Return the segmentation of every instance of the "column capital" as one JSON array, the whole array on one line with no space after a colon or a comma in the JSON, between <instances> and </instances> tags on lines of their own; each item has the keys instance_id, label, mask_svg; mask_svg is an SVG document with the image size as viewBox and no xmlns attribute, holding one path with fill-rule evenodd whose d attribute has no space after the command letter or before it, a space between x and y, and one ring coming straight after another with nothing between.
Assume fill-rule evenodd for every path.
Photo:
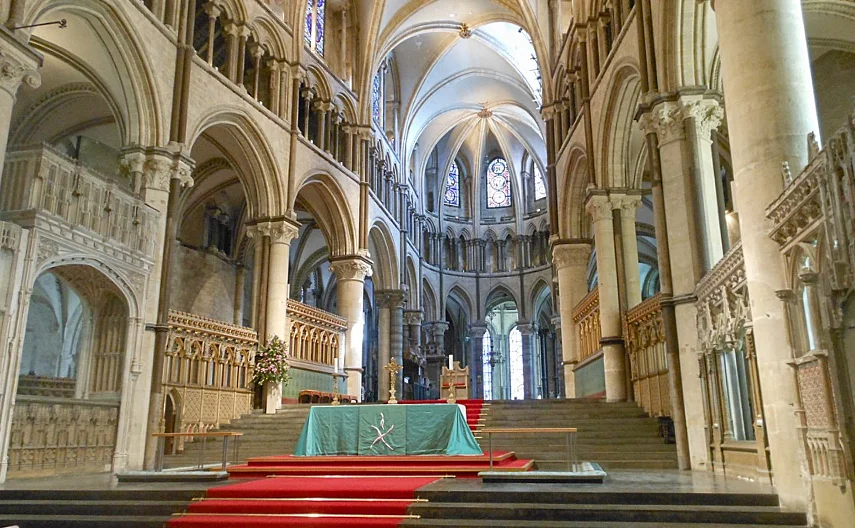
<instances>
[{"instance_id":1,"label":"column capital","mask_svg":"<svg viewBox=\"0 0 855 528\"><path fill-rule=\"evenodd\" d=\"M266 222L265 226L267 230L267 235L270 236L272 244L288 244L299 236L299 230L300 224L288 219L277 219Z\"/></svg>"},{"instance_id":2,"label":"column capital","mask_svg":"<svg viewBox=\"0 0 855 528\"><path fill-rule=\"evenodd\" d=\"M445 333L449 327L449 323L445 321L435 321L431 322L423 323L423 327L431 334L436 337L443 337Z\"/></svg>"},{"instance_id":3,"label":"column capital","mask_svg":"<svg viewBox=\"0 0 855 528\"><path fill-rule=\"evenodd\" d=\"M18 89L22 83L33 89L38 88L41 84L41 76L37 69L42 65L42 57L28 45L20 41L4 27L0 35L0 88L5 89L14 99Z\"/></svg>"},{"instance_id":4,"label":"column capital","mask_svg":"<svg viewBox=\"0 0 855 528\"><path fill-rule=\"evenodd\" d=\"M530 336L534 334L534 328L532 324L528 322L518 322L516 327L520 332L523 336Z\"/></svg>"},{"instance_id":5,"label":"column capital","mask_svg":"<svg viewBox=\"0 0 855 528\"><path fill-rule=\"evenodd\" d=\"M412 326L421 325L423 317L423 312L420 310L404 310L404 324Z\"/></svg>"},{"instance_id":6,"label":"column capital","mask_svg":"<svg viewBox=\"0 0 855 528\"><path fill-rule=\"evenodd\" d=\"M641 129L645 134L656 133L661 146L685 138L685 120L693 118L698 137L709 140L711 132L719 127L724 118L724 109L717 99L706 95L676 95L672 94L666 98L661 98L653 102L639 118L639 124Z\"/></svg>"},{"instance_id":7,"label":"column capital","mask_svg":"<svg viewBox=\"0 0 855 528\"><path fill-rule=\"evenodd\" d=\"M372 269L371 262L368 258L357 255L352 256L347 256L331 260L330 265L330 270L336 277L340 281L356 281L363 282L365 278L372 275Z\"/></svg>"},{"instance_id":8,"label":"column capital","mask_svg":"<svg viewBox=\"0 0 855 528\"><path fill-rule=\"evenodd\" d=\"M635 218L637 210L641 204L642 200L642 196L639 194L624 194L622 195L611 195L610 197L614 209L619 209L622 217L628 217Z\"/></svg>"},{"instance_id":9,"label":"column capital","mask_svg":"<svg viewBox=\"0 0 855 528\"><path fill-rule=\"evenodd\" d=\"M122 169L132 173L138 171L142 173L143 177L142 185L147 190L169 191L171 179L177 179L182 188L188 188L194 185L192 174L195 167L195 162L181 146L176 144L171 144L165 148L158 147L154 148L132 147L123 151L121 163Z\"/></svg>"},{"instance_id":10,"label":"column capital","mask_svg":"<svg viewBox=\"0 0 855 528\"><path fill-rule=\"evenodd\" d=\"M468 326L468 331L470 338L482 339L487 332L488 328L486 323L473 323Z\"/></svg>"},{"instance_id":11,"label":"column capital","mask_svg":"<svg viewBox=\"0 0 855 528\"><path fill-rule=\"evenodd\" d=\"M590 195L587 200L585 206L587 211L591 218L592 223L596 223L607 220L612 221L612 213L613 205L608 195L598 194L596 195Z\"/></svg>"},{"instance_id":12,"label":"column capital","mask_svg":"<svg viewBox=\"0 0 855 528\"><path fill-rule=\"evenodd\" d=\"M385 308L400 308L407 302L407 292L403 290L379 290L375 292L375 297L380 305Z\"/></svg>"},{"instance_id":13,"label":"column capital","mask_svg":"<svg viewBox=\"0 0 855 528\"><path fill-rule=\"evenodd\" d=\"M570 267L587 267L589 263L592 252L592 247L590 243L578 243L567 242L555 244L552 249L553 257L553 263L558 271Z\"/></svg>"}]
</instances>

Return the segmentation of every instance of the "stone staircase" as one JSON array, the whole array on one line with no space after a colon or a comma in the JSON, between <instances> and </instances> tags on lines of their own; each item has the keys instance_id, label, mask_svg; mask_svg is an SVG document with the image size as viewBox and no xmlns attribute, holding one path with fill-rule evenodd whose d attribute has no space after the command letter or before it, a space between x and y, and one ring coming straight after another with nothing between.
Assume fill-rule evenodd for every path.
<instances>
[{"instance_id":1,"label":"stone staircase","mask_svg":"<svg viewBox=\"0 0 855 528\"><path fill-rule=\"evenodd\" d=\"M677 485L662 490L652 478L646 491L632 488L645 483L642 478L635 486L615 485L542 485L525 487L515 484L483 485L464 482L439 482L419 490L419 497L426 501L412 504L407 512L420 518L406 520L399 526L415 528L473 527L486 528L739 528L752 526L768 528L805 527L807 522L805 513L784 511L778 505L778 497L770 492L720 492L696 491L688 487L682 492Z\"/></svg>"},{"instance_id":2,"label":"stone staircase","mask_svg":"<svg viewBox=\"0 0 855 528\"><path fill-rule=\"evenodd\" d=\"M193 499L205 496L205 488L160 490L150 489L46 489L34 490L14 489L0 490L0 526L18 525L22 528L162 528L174 512L183 511Z\"/></svg>"},{"instance_id":3,"label":"stone staircase","mask_svg":"<svg viewBox=\"0 0 855 528\"><path fill-rule=\"evenodd\" d=\"M597 462L606 470L661 470L677 468L676 445L666 443L659 435L658 420L649 417L635 403L606 403L600 400L556 400L529 401L493 401L485 415L485 428L505 427L520 428L553 427L575 427L579 429L577 436L577 460ZM540 435L496 435L492 439L492 450L514 451L519 458L535 460L536 468L542 470L565 470L567 466L565 436L560 434ZM488 450L487 435L479 434L479 442L484 450Z\"/></svg>"},{"instance_id":4,"label":"stone staircase","mask_svg":"<svg viewBox=\"0 0 855 528\"><path fill-rule=\"evenodd\" d=\"M237 460L234 459L234 450L230 450L229 462L242 462L249 458L264 456L289 454L293 452L309 412L310 404L284 405L275 415L266 415L259 412L245 415L220 427L219 431L236 431L244 433L238 443ZM165 456L164 468L188 467L198 465L202 447L202 440L185 443L183 453ZM206 443L204 460L206 464L219 464L222 459L222 440L210 440Z\"/></svg>"}]
</instances>

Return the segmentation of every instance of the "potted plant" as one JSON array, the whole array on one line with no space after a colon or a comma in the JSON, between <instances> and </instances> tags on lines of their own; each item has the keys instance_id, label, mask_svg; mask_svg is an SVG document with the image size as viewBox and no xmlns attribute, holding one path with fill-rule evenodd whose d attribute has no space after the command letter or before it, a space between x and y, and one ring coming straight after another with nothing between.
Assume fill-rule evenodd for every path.
<instances>
[{"instance_id":1,"label":"potted plant","mask_svg":"<svg viewBox=\"0 0 855 528\"><path fill-rule=\"evenodd\" d=\"M254 385L263 387L265 413L272 414L281 406L281 397L282 389L290 380L290 367L288 363L289 354L285 344L277 335L273 335L269 340L266 346L260 347L255 356L254 372L252 381Z\"/></svg>"}]
</instances>

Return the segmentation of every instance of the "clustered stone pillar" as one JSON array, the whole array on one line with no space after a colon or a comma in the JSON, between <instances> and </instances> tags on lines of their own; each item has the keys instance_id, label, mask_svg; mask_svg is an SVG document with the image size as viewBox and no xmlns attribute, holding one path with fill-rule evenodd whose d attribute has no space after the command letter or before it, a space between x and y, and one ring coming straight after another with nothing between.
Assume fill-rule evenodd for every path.
<instances>
[{"instance_id":1,"label":"clustered stone pillar","mask_svg":"<svg viewBox=\"0 0 855 528\"><path fill-rule=\"evenodd\" d=\"M764 412L776 488L783 506L804 511L809 496L802 465L793 460L794 454L800 452L799 427L792 406L797 400L797 388L787 363L793 358L783 307L775 292L785 289L786 282L778 245L768 237L764 206L777 198L782 190L781 164L787 161L793 174L798 174L808 163L808 133L819 132L801 0L718 0L715 4L725 91L736 96L727 98L726 103L735 184L734 195L740 215L740 227L747 286L750 296L759 376L762 388Z\"/></svg>"},{"instance_id":2,"label":"clustered stone pillar","mask_svg":"<svg viewBox=\"0 0 855 528\"><path fill-rule=\"evenodd\" d=\"M579 360L580 352L579 334L573 323L572 313L575 307L587 293L587 272L592 252L591 243L584 241L556 243L553 247L553 263L558 282L559 306L560 319L564 322L561 333L561 344L564 372L564 393L566 398L574 398L576 394L575 381L575 368Z\"/></svg>"},{"instance_id":3,"label":"clustered stone pillar","mask_svg":"<svg viewBox=\"0 0 855 528\"><path fill-rule=\"evenodd\" d=\"M391 358L399 365L403 365L403 307L405 300L405 295L403 291L397 290L389 292L390 326L390 352ZM396 376L396 397L401 398L404 396L403 389L403 375Z\"/></svg>"},{"instance_id":4,"label":"clustered stone pillar","mask_svg":"<svg viewBox=\"0 0 855 528\"><path fill-rule=\"evenodd\" d=\"M472 362L470 364L470 396L473 398L483 398L483 349L484 337L487 331L487 325L484 323L474 323L469 326L469 332Z\"/></svg>"},{"instance_id":5,"label":"clustered stone pillar","mask_svg":"<svg viewBox=\"0 0 855 528\"><path fill-rule=\"evenodd\" d=\"M390 382L390 378L387 371L383 370L384 366L388 365L391 358L390 335L390 326L391 320L390 305L390 301L387 295L381 291L376 294L378 313L378 401L384 401L389 398Z\"/></svg>"},{"instance_id":6,"label":"clustered stone pillar","mask_svg":"<svg viewBox=\"0 0 855 528\"><path fill-rule=\"evenodd\" d=\"M610 402L625 401L627 397L626 370L626 362L622 337L622 328L613 222L613 212L614 205L606 195L591 195L586 205L592 220L595 236L600 307L600 320L602 335L600 343L602 347L605 378L606 399Z\"/></svg>"},{"instance_id":7,"label":"clustered stone pillar","mask_svg":"<svg viewBox=\"0 0 855 528\"><path fill-rule=\"evenodd\" d=\"M331 259L330 270L337 278L338 309L339 315L347 319L347 328L345 337L344 356L345 373L348 377L347 386L349 394L362 400L362 385L363 363L362 351L364 332L364 320L363 303L364 279L372 274L371 261L360 255Z\"/></svg>"},{"instance_id":8,"label":"clustered stone pillar","mask_svg":"<svg viewBox=\"0 0 855 528\"><path fill-rule=\"evenodd\" d=\"M524 388L524 399L534 399L536 396L537 375L536 377L537 367L535 363L534 344L534 330L531 324L527 322L518 322L517 327L521 335L523 368Z\"/></svg>"}]
</instances>

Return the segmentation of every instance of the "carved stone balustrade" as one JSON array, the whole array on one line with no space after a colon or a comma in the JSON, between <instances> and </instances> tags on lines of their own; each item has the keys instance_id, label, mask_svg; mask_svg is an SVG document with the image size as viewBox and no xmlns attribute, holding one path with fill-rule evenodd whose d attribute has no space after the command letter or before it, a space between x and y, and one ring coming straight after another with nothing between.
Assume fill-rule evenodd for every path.
<instances>
[{"instance_id":1,"label":"carved stone balustrade","mask_svg":"<svg viewBox=\"0 0 855 528\"><path fill-rule=\"evenodd\" d=\"M136 252L152 257L155 245L156 224L158 213L132 192L129 185L121 184L119 175L103 175L45 145L7 154L0 193L0 210L9 211L39 210L55 216L77 228L81 228Z\"/></svg>"},{"instance_id":2,"label":"carved stone balustrade","mask_svg":"<svg viewBox=\"0 0 855 528\"><path fill-rule=\"evenodd\" d=\"M599 293L599 289L595 288L574 308L573 315L573 321L579 336L579 357L576 359L581 362L597 353L601 350L600 342L602 335L600 324Z\"/></svg>"},{"instance_id":3,"label":"carved stone balustrade","mask_svg":"<svg viewBox=\"0 0 855 528\"><path fill-rule=\"evenodd\" d=\"M666 358L666 345L664 331L664 324L661 306L661 296L657 295L646 300L627 312L624 319L625 348L630 360L631 376L635 401L639 403L650 416L670 416L670 394L668 378L668 366Z\"/></svg>"},{"instance_id":4,"label":"carved stone balustrade","mask_svg":"<svg viewBox=\"0 0 855 528\"><path fill-rule=\"evenodd\" d=\"M288 315L290 326L290 350L292 366L314 371L331 372L335 367L335 360L342 357L342 348L347 327L347 320L329 312L289 299L287 306Z\"/></svg>"},{"instance_id":5,"label":"carved stone balustrade","mask_svg":"<svg viewBox=\"0 0 855 528\"><path fill-rule=\"evenodd\" d=\"M183 312L170 311L168 323L169 328L168 341L163 376L164 393L167 397L165 422L174 424L168 432L205 432L215 428L252 410L252 391L249 385L253 375L254 355L258 344L256 332L252 329L222 322Z\"/></svg>"}]
</instances>

